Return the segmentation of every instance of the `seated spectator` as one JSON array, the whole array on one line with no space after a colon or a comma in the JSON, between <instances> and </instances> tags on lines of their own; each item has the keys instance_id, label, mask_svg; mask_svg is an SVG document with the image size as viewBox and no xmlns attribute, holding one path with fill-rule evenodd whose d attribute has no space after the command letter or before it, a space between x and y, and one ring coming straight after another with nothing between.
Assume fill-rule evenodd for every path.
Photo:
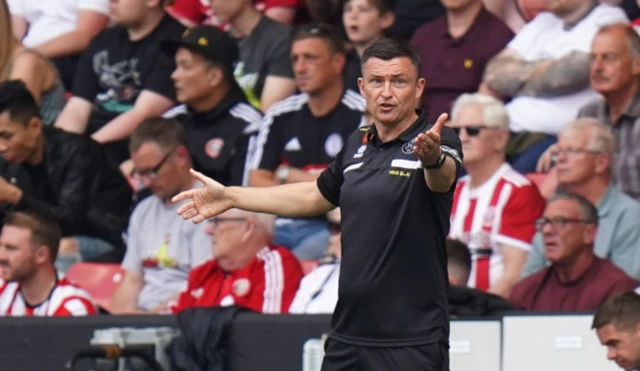
<instances>
[{"instance_id":1,"label":"seated spectator","mask_svg":"<svg viewBox=\"0 0 640 371\"><path fill-rule=\"evenodd\" d=\"M593 117L611 128L615 141L612 169L613 182L620 190L640 202L640 173L637 168L640 161L640 152L636 150L636 144L640 142L640 105L640 36L633 28L625 24L613 24L601 28L595 36L591 49L590 82L591 87L603 96L582 107L577 117ZM545 172L549 171L557 144L547 150L538 163L538 171Z\"/></svg>"},{"instance_id":2,"label":"seated spectator","mask_svg":"<svg viewBox=\"0 0 640 371\"><path fill-rule=\"evenodd\" d=\"M535 185L505 162L505 150L509 136L507 115L503 104L495 98L476 93L460 95L453 106L452 127L459 132L464 156L463 164L469 174L459 180L454 196L449 237L460 240L469 246L473 259L472 269L468 286L508 298L512 287L519 278L535 233L535 221L541 216L544 206L544 200Z\"/></svg>"},{"instance_id":3,"label":"seated spectator","mask_svg":"<svg viewBox=\"0 0 640 371\"><path fill-rule=\"evenodd\" d=\"M611 180L612 174L614 139L609 127L591 118L582 118L569 123L559 135L556 164L547 177L542 187L543 190L554 189L558 186L584 197L597 207L600 220L594 247L595 253L598 257L609 260L632 277L640 280L640 229L637 222L640 218L640 203L617 190ZM528 256L523 273L523 277L541 269L547 264L544 254L542 233L538 233L534 239L533 247Z\"/></svg>"},{"instance_id":4,"label":"seated spectator","mask_svg":"<svg viewBox=\"0 0 640 371\"><path fill-rule=\"evenodd\" d=\"M223 31L211 26L197 26L184 34L181 40L162 43L163 50L176 60L177 69L172 73L178 101L184 104L166 113L165 117L178 118L185 128L188 148L192 157L195 169L225 185L245 185L245 163L247 156L250 136L258 132L262 117L262 113L250 105L232 75L233 65L238 57L238 49L234 41Z\"/></svg>"},{"instance_id":5,"label":"seated spectator","mask_svg":"<svg viewBox=\"0 0 640 371\"><path fill-rule=\"evenodd\" d=\"M390 31L390 35L398 37L406 40L410 40L417 29L421 26L439 17L445 13L442 3L438 0L422 0L418 1L412 0L396 0L396 20Z\"/></svg>"},{"instance_id":6,"label":"seated spectator","mask_svg":"<svg viewBox=\"0 0 640 371\"><path fill-rule=\"evenodd\" d=\"M92 38L100 32L109 24L109 0L79 0L75 1L59 0L42 1L38 0L7 0L12 16L14 33L18 40L22 40L25 46L34 50L51 59L60 72L66 90L71 90L80 54L87 48Z\"/></svg>"},{"instance_id":7,"label":"seated spectator","mask_svg":"<svg viewBox=\"0 0 640 371\"><path fill-rule=\"evenodd\" d=\"M171 301L176 299L180 291L186 284L189 273L194 267L211 258L211 238L207 235L204 224L188 223L175 216L180 205L171 202L171 198L180 192L197 187L201 184L192 178L189 171L192 165L187 148L184 130L180 124L170 119L150 118L138 126L132 134L130 144L131 155L134 165L134 177L142 182L154 193L140 202L135 209L131 217L127 238L127 250L122 264L125 274L112 299L110 310L116 314L157 313L166 312Z\"/></svg>"},{"instance_id":8,"label":"seated spectator","mask_svg":"<svg viewBox=\"0 0 640 371\"><path fill-rule=\"evenodd\" d=\"M50 214L58 220L64 237L58 256L58 268L65 273L69 265L79 259L90 261L101 260L105 254L117 253L123 249L122 233L126 229L130 208L132 192L126 180L116 168L110 167L102 149L93 141L78 135L64 132L56 128L43 126L37 104L23 82L13 80L0 83L0 190L0 201L4 204L2 209L22 210L29 209Z\"/></svg>"},{"instance_id":9,"label":"seated spectator","mask_svg":"<svg viewBox=\"0 0 640 371\"><path fill-rule=\"evenodd\" d=\"M334 233L330 239L330 244L327 250L326 257L322 258L317 266L302 279L300 286L295 296L290 308L290 313L299 314L329 314L333 313L338 300L338 288L340 272L341 246L341 233Z\"/></svg>"},{"instance_id":10,"label":"seated spectator","mask_svg":"<svg viewBox=\"0 0 640 371\"><path fill-rule=\"evenodd\" d=\"M264 112L270 108L273 104L282 100L295 92L295 83L293 79L289 57L291 37L291 28L261 14L250 1L242 0L226 0L211 2L212 8L218 18L223 22L228 22L230 26L229 32L237 40L240 53L239 61L233 74L252 105Z\"/></svg>"},{"instance_id":11,"label":"seated spectator","mask_svg":"<svg viewBox=\"0 0 640 371\"><path fill-rule=\"evenodd\" d=\"M549 2L549 10L541 13L521 30L505 49L492 59L487 66L480 91L510 101L506 105L510 120L510 129L513 133L508 153L510 163L522 174L534 171L538 158L552 144L556 142L555 136L568 122L575 118L580 108L598 95L589 87L588 73L592 40L600 27L609 24L628 21L623 11L619 8L606 5L594 5L592 0L578 0L569 2Z\"/></svg>"},{"instance_id":12,"label":"seated spectator","mask_svg":"<svg viewBox=\"0 0 640 371\"><path fill-rule=\"evenodd\" d=\"M447 239L446 243L447 251L447 267L450 285L448 290L449 310L450 317L460 318L471 317L484 317L499 316L508 311L516 309L511 303L502 297L471 288L466 286L469 278L472 266L472 259L468 247L463 243L457 240Z\"/></svg>"},{"instance_id":13,"label":"seated spectator","mask_svg":"<svg viewBox=\"0 0 640 371\"><path fill-rule=\"evenodd\" d=\"M558 193L551 197L537 226L543 236L545 257L551 262L551 266L545 268L522 280L514 287L510 300L519 307L529 311L583 311L594 310L613 294L635 289L639 283L609 261L598 257L594 253L594 244L598 227L598 211L588 199L573 193Z\"/></svg>"},{"instance_id":14,"label":"seated spectator","mask_svg":"<svg viewBox=\"0 0 640 371\"><path fill-rule=\"evenodd\" d=\"M614 296L610 298L598 308L593 317L592 328L596 330L596 333L601 344L607 348L607 359L615 361L618 366L625 370L636 370L640 369L640 347L638 347L638 336L640 336L640 294L633 292L626 292Z\"/></svg>"},{"instance_id":15,"label":"seated spectator","mask_svg":"<svg viewBox=\"0 0 640 371\"><path fill-rule=\"evenodd\" d=\"M12 24L11 17L5 0L0 0L0 43L3 49L0 55L0 82L11 79L21 80L25 83L41 109L42 118L45 125L52 125L66 103L65 89L59 77L56 67L45 57L36 51L25 47L19 40L15 38L11 30Z\"/></svg>"},{"instance_id":16,"label":"seated spectator","mask_svg":"<svg viewBox=\"0 0 640 371\"><path fill-rule=\"evenodd\" d=\"M294 34L291 57L298 87L302 94L293 96L275 105L266 114L257 141L250 179L251 186L266 186L315 180L323 169L335 158L354 130L364 123L365 102L361 95L344 87L341 76L345 60L341 39L326 25L310 25L301 28ZM276 219L275 245L289 248L301 260L317 260L323 256L329 243L329 233L326 218L321 216L313 218L280 218Z\"/></svg>"},{"instance_id":17,"label":"seated spectator","mask_svg":"<svg viewBox=\"0 0 640 371\"><path fill-rule=\"evenodd\" d=\"M234 305L258 312L272 314L287 313L298 288L303 274L300 263L291 252L284 248L271 245L274 219L273 215L253 213L233 208L212 219L207 223L208 231L212 235L215 242L213 249L213 259L193 269L189 276L187 289L181 293L176 303L172 308L174 313L191 307L214 306L230 306Z\"/></svg>"},{"instance_id":18,"label":"seated spectator","mask_svg":"<svg viewBox=\"0 0 640 371\"><path fill-rule=\"evenodd\" d=\"M441 0L446 10L446 14L420 27L413 36L411 43L419 52L422 62L421 75L426 81L426 87L421 99L421 105L430 120L435 121L442 112L450 112L452 104L460 94L474 92L478 90L486 65L492 57L501 51L514 36L513 32L499 19L488 11L484 6L482 0L471 0L463 2L456 0ZM483 48L477 48L481 43Z\"/></svg>"},{"instance_id":19,"label":"seated spectator","mask_svg":"<svg viewBox=\"0 0 640 371\"><path fill-rule=\"evenodd\" d=\"M163 5L171 0L130 0L110 2L110 16L115 25L106 29L93 39L78 63L72 95L56 121L55 126L69 132L84 134L105 145L110 162L118 166L130 156L127 150L128 137L139 124L147 118L160 115L175 106L175 92L170 76L175 69L174 60L158 52L160 40L179 38L186 28L164 12Z\"/></svg>"},{"instance_id":20,"label":"seated spectator","mask_svg":"<svg viewBox=\"0 0 640 371\"><path fill-rule=\"evenodd\" d=\"M49 217L36 213L15 212L9 214L4 218L0 240L0 265L2 269L2 279L0 279L0 316L79 316L96 314L97 310L88 294L65 278L59 277L53 264L55 260L62 233L55 221Z\"/></svg>"},{"instance_id":21,"label":"seated spectator","mask_svg":"<svg viewBox=\"0 0 640 371\"><path fill-rule=\"evenodd\" d=\"M343 6L342 19L348 39L353 46L353 50L348 52L345 67L343 73L345 87L356 91L360 91L357 82L358 78L362 77L361 61L360 59L365 49L384 36L386 31L395 22L394 10L395 0L345 0Z\"/></svg>"}]
</instances>

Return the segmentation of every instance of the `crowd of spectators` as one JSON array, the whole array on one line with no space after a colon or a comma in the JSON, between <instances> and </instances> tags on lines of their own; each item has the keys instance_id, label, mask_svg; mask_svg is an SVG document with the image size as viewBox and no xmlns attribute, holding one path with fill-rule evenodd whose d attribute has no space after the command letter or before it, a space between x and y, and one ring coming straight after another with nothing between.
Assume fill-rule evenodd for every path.
<instances>
[{"instance_id":1,"label":"crowd of spectators","mask_svg":"<svg viewBox=\"0 0 640 371\"><path fill-rule=\"evenodd\" d=\"M640 137L640 47L638 3L624 0L199 0L0 0L0 194L2 225L0 239L0 315L87 315L103 310L115 314L169 314L194 306L240 306L264 313L332 313L337 301L341 252L339 212L296 219L232 210L198 226L180 219L171 198L178 193L201 185L198 172L229 186L268 186L314 180L336 157L353 132L371 123L359 89L360 59L365 49L386 35L407 40L421 56L421 77L427 81L423 96L414 103L433 121L445 111L462 144L464 165L455 189L447 249L452 316L484 316L511 310L538 311L580 311L597 309L610 296L640 287L640 151L634 145ZM65 273L78 262L120 263L125 274L108 307L97 308L81 285L65 279ZM303 271L303 262L316 267Z\"/></svg>"}]
</instances>

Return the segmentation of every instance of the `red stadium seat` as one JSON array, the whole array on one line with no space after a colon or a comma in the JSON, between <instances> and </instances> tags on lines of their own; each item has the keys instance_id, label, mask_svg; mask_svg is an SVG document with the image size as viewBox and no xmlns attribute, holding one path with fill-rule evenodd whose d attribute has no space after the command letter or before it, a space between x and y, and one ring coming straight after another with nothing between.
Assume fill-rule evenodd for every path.
<instances>
[{"instance_id":1,"label":"red stadium seat","mask_svg":"<svg viewBox=\"0 0 640 371\"><path fill-rule=\"evenodd\" d=\"M540 189L545 180L548 174L544 173L528 173L530 174L526 174L526 177L534 184Z\"/></svg>"},{"instance_id":2,"label":"red stadium seat","mask_svg":"<svg viewBox=\"0 0 640 371\"><path fill-rule=\"evenodd\" d=\"M124 271L119 264L112 264L90 263L80 262L72 265L65 276L71 281L87 291L89 295L93 298L96 304L108 310L112 296L123 277Z\"/></svg>"},{"instance_id":3,"label":"red stadium seat","mask_svg":"<svg viewBox=\"0 0 640 371\"><path fill-rule=\"evenodd\" d=\"M300 262L302 266L304 276L310 272L318 265L318 261L314 260L310 260L308 261L302 261Z\"/></svg>"}]
</instances>

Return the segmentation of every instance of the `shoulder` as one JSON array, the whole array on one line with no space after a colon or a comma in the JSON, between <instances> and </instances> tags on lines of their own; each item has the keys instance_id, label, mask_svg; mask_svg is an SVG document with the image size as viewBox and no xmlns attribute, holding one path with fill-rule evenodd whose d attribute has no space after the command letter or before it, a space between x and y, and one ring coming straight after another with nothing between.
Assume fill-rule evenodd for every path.
<instances>
[{"instance_id":1,"label":"shoulder","mask_svg":"<svg viewBox=\"0 0 640 371\"><path fill-rule=\"evenodd\" d=\"M288 25L275 21L268 17L263 15L259 26L258 31L261 35L261 42L265 39L274 43L281 43L286 42L288 43L291 38L292 27Z\"/></svg>"},{"instance_id":2,"label":"shoulder","mask_svg":"<svg viewBox=\"0 0 640 371\"><path fill-rule=\"evenodd\" d=\"M167 13L166 12L163 19L157 29L160 30L161 38L164 38L164 36L181 36L187 28Z\"/></svg>"},{"instance_id":3,"label":"shoulder","mask_svg":"<svg viewBox=\"0 0 640 371\"><path fill-rule=\"evenodd\" d=\"M535 185L524 175L512 168L509 164L505 163L498 171L500 171L500 176L502 180L509 184L516 189L525 189L535 188Z\"/></svg>"},{"instance_id":4,"label":"shoulder","mask_svg":"<svg viewBox=\"0 0 640 371\"><path fill-rule=\"evenodd\" d=\"M262 262L265 266L265 271L269 266L274 267L272 266L280 267L285 270L289 269L294 268L301 270L300 264L298 260L292 252L284 247L272 245L265 248L259 251L257 255L257 259Z\"/></svg>"},{"instance_id":5,"label":"shoulder","mask_svg":"<svg viewBox=\"0 0 640 371\"><path fill-rule=\"evenodd\" d=\"M520 296L526 296L532 289L541 284L548 272L552 268L546 267L528 276L521 280L514 286L513 293Z\"/></svg>"},{"instance_id":6,"label":"shoulder","mask_svg":"<svg viewBox=\"0 0 640 371\"><path fill-rule=\"evenodd\" d=\"M610 277L609 281L613 284L618 284L621 282L625 282L636 281L628 275L619 267L613 263L609 260L598 257L594 257L600 267L597 277L604 277L602 276Z\"/></svg>"},{"instance_id":7,"label":"shoulder","mask_svg":"<svg viewBox=\"0 0 640 371\"><path fill-rule=\"evenodd\" d=\"M592 12L584 21L590 21L596 24L602 25L610 23L614 21L628 21L627 17L623 10L617 6L614 6L605 4L601 4L594 8Z\"/></svg>"},{"instance_id":8,"label":"shoulder","mask_svg":"<svg viewBox=\"0 0 640 371\"><path fill-rule=\"evenodd\" d=\"M61 296L59 297L63 300L71 298L79 298L84 299L91 300L90 295L83 289L65 277L64 277L59 280L55 290L55 294Z\"/></svg>"},{"instance_id":9,"label":"shoulder","mask_svg":"<svg viewBox=\"0 0 640 371\"><path fill-rule=\"evenodd\" d=\"M417 28L411 40L412 44L419 44L432 39L436 36L437 32L442 32L440 31L446 30L446 20L445 16L440 16L432 21L425 24ZM423 46L421 45L415 45L418 46Z\"/></svg>"},{"instance_id":10,"label":"shoulder","mask_svg":"<svg viewBox=\"0 0 640 371\"><path fill-rule=\"evenodd\" d=\"M363 113L366 112L366 102L363 96L355 91L350 89L346 89L341 101L343 105L344 105L351 110L356 111Z\"/></svg>"},{"instance_id":11,"label":"shoulder","mask_svg":"<svg viewBox=\"0 0 640 371\"><path fill-rule=\"evenodd\" d=\"M161 202L159 198L153 194L151 194L138 203L134 209L131 216L131 221L140 222L145 222L145 218L152 212L152 210L156 209L160 202Z\"/></svg>"},{"instance_id":12,"label":"shoulder","mask_svg":"<svg viewBox=\"0 0 640 371\"><path fill-rule=\"evenodd\" d=\"M182 122L189 113L190 113L188 108L185 104L181 104L170 109L164 113L162 115L163 118L172 119Z\"/></svg>"},{"instance_id":13,"label":"shoulder","mask_svg":"<svg viewBox=\"0 0 640 371\"><path fill-rule=\"evenodd\" d=\"M610 198L611 202L610 210L616 210L616 212L620 214L624 214L625 220L631 221L637 219L634 219L640 217L640 203L636 200L621 191L614 186L610 186L611 188L610 190L611 194Z\"/></svg>"},{"instance_id":14,"label":"shoulder","mask_svg":"<svg viewBox=\"0 0 640 371\"><path fill-rule=\"evenodd\" d=\"M606 102L603 97L599 97L592 100L583 106L579 111L577 116L578 118L585 117L594 117L594 118L598 117L598 113L606 106Z\"/></svg>"},{"instance_id":15,"label":"shoulder","mask_svg":"<svg viewBox=\"0 0 640 371\"><path fill-rule=\"evenodd\" d=\"M195 285L199 285L209 277L213 271L219 268L215 260L208 260L192 268L189 274L188 282L190 286Z\"/></svg>"},{"instance_id":16,"label":"shoulder","mask_svg":"<svg viewBox=\"0 0 640 371\"><path fill-rule=\"evenodd\" d=\"M18 285L14 282L8 282L1 279L0 280L0 297L6 293L13 293L15 290L17 286Z\"/></svg>"},{"instance_id":17,"label":"shoulder","mask_svg":"<svg viewBox=\"0 0 640 371\"><path fill-rule=\"evenodd\" d=\"M279 102L274 104L269 108L265 114L265 120L273 120L282 116L286 115L290 113L299 111L307 104L309 100L309 96L306 94L298 94L289 97Z\"/></svg>"},{"instance_id":18,"label":"shoulder","mask_svg":"<svg viewBox=\"0 0 640 371\"><path fill-rule=\"evenodd\" d=\"M96 142L82 135L68 132L62 130L54 127L43 127L43 133L47 146L48 150L58 154L65 154L65 157L78 158L77 154L83 154L87 155L94 152L99 151L100 147ZM92 157L87 156L86 159L90 159Z\"/></svg>"},{"instance_id":19,"label":"shoulder","mask_svg":"<svg viewBox=\"0 0 640 371\"><path fill-rule=\"evenodd\" d=\"M240 102L232 106L229 110L229 114L234 118L240 121L246 125L244 132L245 134L249 134L257 131L262 121L262 115L256 108L249 104L245 102Z\"/></svg>"}]
</instances>

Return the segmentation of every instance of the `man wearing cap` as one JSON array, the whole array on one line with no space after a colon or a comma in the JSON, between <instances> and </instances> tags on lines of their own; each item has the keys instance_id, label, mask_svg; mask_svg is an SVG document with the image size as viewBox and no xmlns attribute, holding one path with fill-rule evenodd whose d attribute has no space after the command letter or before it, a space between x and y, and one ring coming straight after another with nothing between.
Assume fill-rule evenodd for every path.
<instances>
[{"instance_id":1,"label":"man wearing cap","mask_svg":"<svg viewBox=\"0 0 640 371\"><path fill-rule=\"evenodd\" d=\"M247 102L244 94L233 78L232 72L239 55L236 43L224 32L213 26L197 26L187 30L179 40L166 40L161 45L162 51L175 58L176 68L171 77L174 82L177 99L182 105L167 112L164 116L176 118L183 123L187 135L188 147L196 169L224 184L231 185L243 185L245 181L245 163L252 133L257 132L262 118L262 114Z\"/></svg>"}]
</instances>

